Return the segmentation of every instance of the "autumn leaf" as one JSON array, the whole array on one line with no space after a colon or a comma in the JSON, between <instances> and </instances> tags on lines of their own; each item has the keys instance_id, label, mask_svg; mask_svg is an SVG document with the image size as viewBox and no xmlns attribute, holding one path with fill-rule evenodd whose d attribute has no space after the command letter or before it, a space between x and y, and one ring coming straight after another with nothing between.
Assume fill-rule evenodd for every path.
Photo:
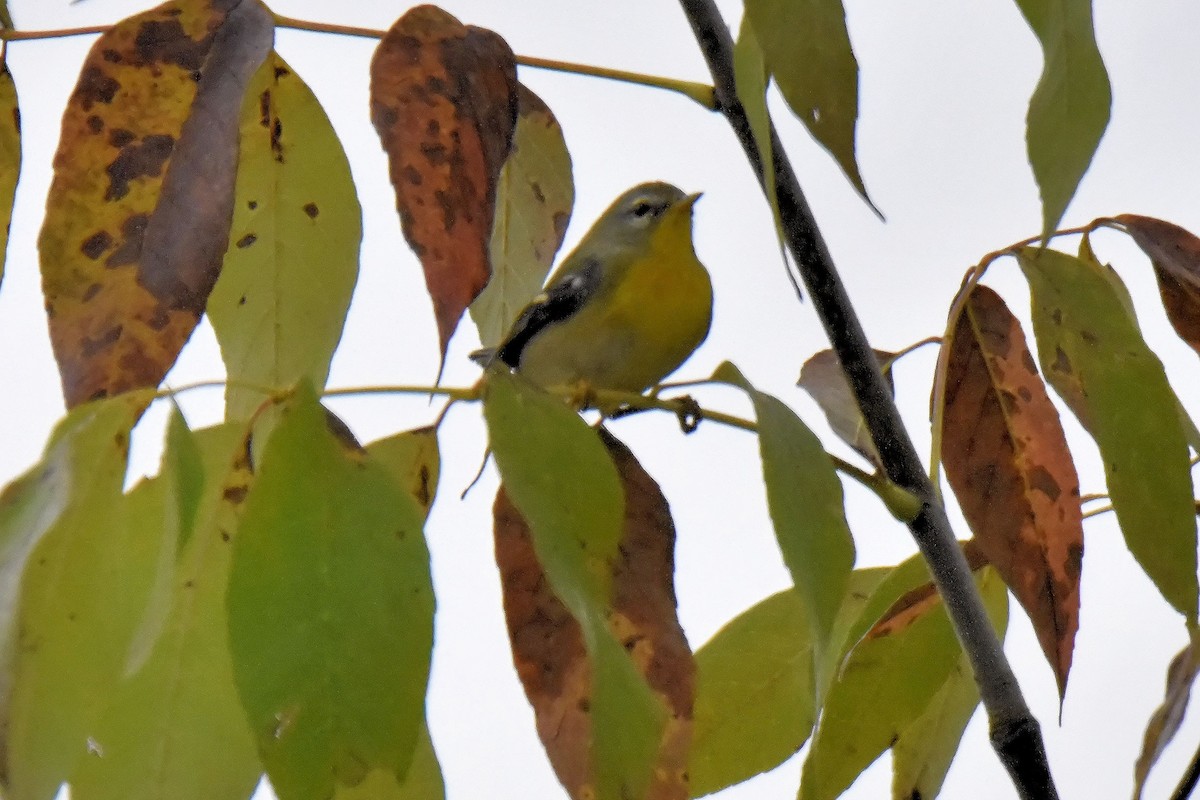
<instances>
[{"instance_id":1,"label":"autumn leaf","mask_svg":"<svg viewBox=\"0 0 1200 800\"><path fill-rule=\"evenodd\" d=\"M39 247L45 301L67 406L137 387L156 386L173 364L198 321L220 270L228 240L238 151L238 121L246 86L269 49L274 30L270 13L258 0L236 3L225 0L177 0L123 21L96 40L66 108Z\"/></svg>"},{"instance_id":2,"label":"autumn leaf","mask_svg":"<svg viewBox=\"0 0 1200 800\"><path fill-rule=\"evenodd\" d=\"M806 361L801 369L798 385L811 395L825 415L833 432L843 441L876 466L880 466L880 458L837 356L833 350L827 349L815 354ZM888 351L874 350L877 363L882 368L893 360L897 354ZM885 370L884 378L894 397L894 381L890 370Z\"/></svg>"},{"instance_id":3,"label":"autumn leaf","mask_svg":"<svg viewBox=\"0 0 1200 800\"><path fill-rule=\"evenodd\" d=\"M695 690L695 664L677 617L673 583L675 533L666 501L658 487L625 446L602 428L599 434L620 475L625 498L623 527L618 556L610 565L614 599L606 617L609 631L624 647L651 688L670 711L658 749L653 777L643 795L648 800L683 800L688 797L687 768ZM536 716L539 735L560 781L575 800L592 797L597 780L590 750L593 724L592 669L586 653L583 630L551 588L539 563L529 527L502 488L495 503L496 557L500 570L514 662Z\"/></svg>"},{"instance_id":4,"label":"autumn leaf","mask_svg":"<svg viewBox=\"0 0 1200 800\"><path fill-rule=\"evenodd\" d=\"M370 443L366 446L366 451L375 461L388 470L402 487L406 488L425 516L429 513L437 490L440 468L440 457L436 427L426 427L398 433Z\"/></svg>"},{"instance_id":5,"label":"autumn leaf","mask_svg":"<svg viewBox=\"0 0 1200 800\"><path fill-rule=\"evenodd\" d=\"M986 286L974 287L953 329L947 368L941 454L948 477L979 546L1027 611L1058 684L1060 700L1065 692L1078 625L1083 536L1078 477L1057 412L1046 391L1019 324L998 295Z\"/></svg>"},{"instance_id":6,"label":"autumn leaf","mask_svg":"<svg viewBox=\"0 0 1200 800\"><path fill-rule=\"evenodd\" d=\"M1140 800L1150 771L1180 728L1188 706L1192 687L1200 670L1200 641L1194 639L1173 658L1168 668L1165 695L1163 702L1150 718L1144 735L1143 746L1135 765L1135 781L1134 800Z\"/></svg>"},{"instance_id":7,"label":"autumn leaf","mask_svg":"<svg viewBox=\"0 0 1200 800\"><path fill-rule=\"evenodd\" d=\"M649 687L607 622L615 599L613 565L618 562L626 517L624 488L612 458L594 430L559 400L502 369L489 370L483 404L490 442L507 496L528 525L537 560L552 590L578 624L591 667L592 695L588 708L594 722L590 755L595 767L593 789L598 800L618 800L626 795L639 796L649 780L662 743L667 710Z\"/></svg>"},{"instance_id":8,"label":"autumn leaf","mask_svg":"<svg viewBox=\"0 0 1200 800\"><path fill-rule=\"evenodd\" d=\"M362 230L361 211L346 155L324 111L304 80L273 50L252 78L241 111L239 156L231 239L220 277L208 301L208 314L219 343L229 382L226 391L227 417L249 419L265 398L254 388L287 389L305 377L318 387L324 387L331 360L339 341L358 274Z\"/></svg>"},{"instance_id":9,"label":"autumn leaf","mask_svg":"<svg viewBox=\"0 0 1200 800\"><path fill-rule=\"evenodd\" d=\"M509 151L517 117L518 102L515 58L505 41L494 32L463 24L436 6L424 5L408 10L382 38L371 64L371 116L386 151L404 235L422 263L436 318L443 362L450 339L464 311L484 288L492 272L489 255L498 180Z\"/></svg>"},{"instance_id":10,"label":"autumn leaf","mask_svg":"<svg viewBox=\"0 0 1200 800\"><path fill-rule=\"evenodd\" d=\"M1181 227L1159 219L1124 213L1115 218L1151 260L1160 291L1161 298L1169 320L1180 337L1200 354L1200 238Z\"/></svg>"},{"instance_id":11,"label":"autumn leaf","mask_svg":"<svg viewBox=\"0 0 1200 800\"><path fill-rule=\"evenodd\" d=\"M1123 287L1098 265L1049 249L1025 248L1018 253L1018 261L1030 284L1034 330L1043 374L1095 439L1103 460L1108 489L1127 547L1167 601L1190 620L1195 620L1197 605L1196 519L1186 440L1175 397L1160 361L1148 347L1128 309Z\"/></svg>"},{"instance_id":12,"label":"autumn leaf","mask_svg":"<svg viewBox=\"0 0 1200 800\"><path fill-rule=\"evenodd\" d=\"M1014 0L1041 44L1044 58L1043 72L1029 104L1026 136L1028 155L1041 195L1043 209L1042 234L1045 238L1056 228L1091 161L1110 118L1111 88L1106 69L1096 43L1093 25L1091 0Z\"/></svg>"},{"instance_id":13,"label":"autumn leaf","mask_svg":"<svg viewBox=\"0 0 1200 800\"><path fill-rule=\"evenodd\" d=\"M521 311L540 290L564 238L574 202L574 190L571 161L561 127L551 111L538 96L523 85L518 85L519 113L511 150L497 183L496 216L490 240L491 277L487 285L470 306L470 313L478 329L481 342L486 348L499 344Z\"/></svg>"}]
</instances>

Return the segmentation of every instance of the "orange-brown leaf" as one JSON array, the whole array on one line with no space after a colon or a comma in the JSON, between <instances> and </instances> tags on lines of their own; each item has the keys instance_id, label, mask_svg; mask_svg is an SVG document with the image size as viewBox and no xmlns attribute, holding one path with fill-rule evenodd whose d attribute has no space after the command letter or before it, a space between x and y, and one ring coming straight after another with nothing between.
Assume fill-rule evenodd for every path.
<instances>
[{"instance_id":1,"label":"orange-brown leaf","mask_svg":"<svg viewBox=\"0 0 1200 800\"><path fill-rule=\"evenodd\" d=\"M1061 695L1065 691L1078 624L1080 574L1083 540L1078 478L1057 413L1048 396L1018 322L995 292L983 286L975 287L955 326L947 370L942 455L948 477L981 551L999 572L1029 615L1045 655L1055 673Z\"/></svg>"},{"instance_id":2,"label":"orange-brown leaf","mask_svg":"<svg viewBox=\"0 0 1200 800\"><path fill-rule=\"evenodd\" d=\"M442 358L462 314L491 278L489 250L498 177L509 151L517 115L517 83L514 57L506 42L492 31L464 24L435 6L425 5L412 8L386 33L376 51L371 66L371 116L387 154L404 235L421 262L437 320Z\"/></svg>"},{"instance_id":3,"label":"orange-brown leaf","mask_svg":"<svg viewBox=\"0 0 1200 800\"><path fill-rule=\"evenodd\" d=\"M239 118L245 86L269 50L274 31L269 11L256 0L177 0L125 20L100 37L90 52L65 112L44 225L39 240L44 293L52 340L68 406L133 388L158 385L198 322L221 266L231 224Z\"/></svg>"},{"instance_id":4,"label":"orange-brown leaf","mask_svg":"<svg viewBox=\"0 0 1200 800\"><path fill-rule=\"evenodd\" d=\"M902 595L880 618L866 634L866 638L879 638L895 634L903 630L940 604L941 599L934 584L929 582L915 588ZM969 567L974 573L988 564L987 558L975 541L971 540L963 543L962 548Z\"/></svg>"},{"instance_id":5,"label":"orange-brown leaf","mask_svg":"<svg viewBox=\"0 0 1200 800\"><path fill-rule=\"evenodd\" d=\"M1125 214L1114 218L1124 225L1131 237L1151 259L1165 310L1171 323L1180 337L1200 354L1200 238L1183 228L1166 221L1138 215Z\"/></svg>"},{"instance_id":6,"label":"orange-brown leaf","mask_svg":"<svg viewBox=\"0 0 1200 800\"><path fill-rule=\"evenodd\" d=\"M622 479L626 498L624 524L618 559L613 566L613 602L608 625L670 712L646 800L683 800L688 797L686 769L692 729L692 708L695 690L694 660L677 618L673 583L675 534L666 501L658 487L623 444L602 429L601 434ZM581 629L552 590L536 558L527 525L501 487L494 509L496 556L502 579L505 611L516 668L536 716L538 733L559 779L574 799L590 797L596 783L589 769L591 674Z\"/></svg>"}]
</instances>

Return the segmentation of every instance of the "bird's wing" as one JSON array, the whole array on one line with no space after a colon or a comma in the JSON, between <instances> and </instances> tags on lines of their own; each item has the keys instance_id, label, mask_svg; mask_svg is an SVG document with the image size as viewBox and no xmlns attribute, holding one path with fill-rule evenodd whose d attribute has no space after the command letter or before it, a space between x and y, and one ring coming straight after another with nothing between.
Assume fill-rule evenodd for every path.
<instances>
[{"instance_id":1,"label":"bird's wing","mask_svg":"<svg viewBox=\"0 0 1200 800\"><path fill-rule=\"evenodd\" d=\"M600 285L601 271L599 263L593 259L588 259L580 267L568 271L525 308L515 322L508 336L496 353L500 359L514 369L519 365L522 351L529 342L548 326L566 320L576 313L595 292Z\"/></svg>"}]
</instances>

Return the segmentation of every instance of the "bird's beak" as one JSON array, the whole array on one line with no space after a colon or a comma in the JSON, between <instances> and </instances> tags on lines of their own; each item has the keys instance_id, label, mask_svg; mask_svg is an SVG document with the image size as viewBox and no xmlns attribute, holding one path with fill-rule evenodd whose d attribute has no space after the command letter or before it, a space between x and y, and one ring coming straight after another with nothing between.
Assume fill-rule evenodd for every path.
<instances>
[{"instance_id":1,"label":"bird's beak","mask_svg":"<svg viewBox=\"0 0 1200 800\"><path fill-rule=\"evenodd\" d=\"M692 208L697 201L703 196L703 192L696 192L686 196L682 202L683 205L688 208Z\"/></svg>"}]
</instances>

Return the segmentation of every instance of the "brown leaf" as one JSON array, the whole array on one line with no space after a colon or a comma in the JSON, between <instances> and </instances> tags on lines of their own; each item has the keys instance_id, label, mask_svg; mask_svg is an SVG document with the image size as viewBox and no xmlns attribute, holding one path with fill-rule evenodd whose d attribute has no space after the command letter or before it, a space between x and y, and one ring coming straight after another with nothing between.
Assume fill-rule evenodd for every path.
<instances>
[{"instance_id":1,"label":"brown leaf","mask_svg":"<svg viewBox=\"0 0 1200 800\"><path fill-rule=\"evenodd\" d=\"M948 477L981 551L1000 573L1030 617L1043 650L1056 676L1061 697L1065 691L1078 624L1080 574L1083 540L1078 478L1056 410L1047 394L1019 324L998 295L984 286L975 287L955 326L947 370L942 455Z\"/></svg>"},{"instance_id":2,"label":"brown leaf","mask_svg":"<svg viewBox=\"0 0 1200 800\"><path fill-rule=\"evenodd\" d=\"M822 410L835 434L873 464L880 465L880 459L853 394L834 351L827 349L817 353L807 360L802 367L798 385L810 394ZM881 365L889 363L898 354L886 351L875 350L876 361ZM889 369L884 375L889 387L894 395L894 382Z\"/></svg>"},{"instance_id":3,"label":"brown leaf","mask_svg":"<svg viewBox=\"0 0 1200 800\"><path fill-rule=\"evenodd\" d=\"M1163 702L1150 718L1144 736L1143 747L1135 765L1135 800L1141 797L1149 773L1166 747L1174 737L1183 721L1190 697L1190 691L1200 669L1200 642L1194 640L1175 656L1168 668L1165 697Z\"/></svg>"},{"instance_id":4,"label":"brown leaf","mask_svg":"<svg viewBox=\"0 0 1200 800\"><path fill-rule=\"evenodd\" d=\"M931 581L909 591L898 598L865 635L865 638L879 638L895 634L905 629L941 603L941 599L935 586ZM974 573L988 564L987 558L974 540L961 543L969 567Z\"/></svg>"},{"instance_id":5,"label":"brown leaf","mask_svg":"<svg viewBox=\"0 0 1200 800\"><path fill-rule=\"evenodd\" d=\"M39 241L44 293L52 340L68 406L133 388L157 385L172 365L198 321L221 266L231 222L240 112L245 86L270 49L273 32L272 16L258 0L177 0L123 21L96 40L65 111L44 224Z\"/></svg>"},{"instance_id":6,"label":"brown leaf","mask_svg":"<svg viewBox=\"0 0 1200 800\"><path fill-rule=\"evenodd\" d=\"M437 7L425 5L412 8L385 34L371 63L371 117L387 153L404 235L422 263L437 321L442 359L463 312L486 285L491 274L489 251L498 177L509 151L517 116L517 85L515 59L505 40L490 30L465 25Z\"/></svg>"},{"instance_id":7,"label":"brown leaf","mask_svg":"<svg viewBox=\"0 0 1200 800\"><path fill-rule=\"evenodd\" d=\"M1128 233L1151 260L1158 283L1163 304L1169 320L1180 337L1200 354L1200 238L1179 226L1159 219L1129 214L1125 214L1114 218L1124 225Z\"/></svg>"},{"instance_id":8,"label":"brown leaf","mask_svg":"<svg viewBox=\"0 0 1200 800\"><path fill-rule=\"evenodd\" d=\"M623 643L649 684L671 711L646 800L683 800L688 797L686 766L691 737L695 685L694 660L676 615L676 600L673 586L675 533L667 504L659 488L624 445L601 428L601 434L622 479L626 496L624 529L618 559L612 569L614 599L608 622L614 636ZM595 783L589 769L590 729L590 670L580 627L552 591L535 555L528 527L501 487L494 508L496 556L502 579L505 610L516 668L536 716L539 735L560 781L575 800L591 796Z\"/></svg>"}]
</instances>

